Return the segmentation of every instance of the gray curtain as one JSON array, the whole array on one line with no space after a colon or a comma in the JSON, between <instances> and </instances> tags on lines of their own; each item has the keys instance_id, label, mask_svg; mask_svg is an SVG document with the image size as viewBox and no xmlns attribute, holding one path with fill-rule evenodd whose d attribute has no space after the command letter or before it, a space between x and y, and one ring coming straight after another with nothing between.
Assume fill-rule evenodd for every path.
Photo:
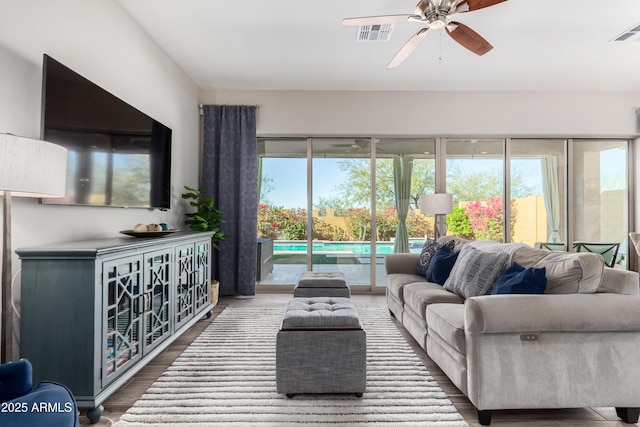
<instances>
[{"instance_id":1,"label":"gray curtain","mask_svg":"<svg viewBox=\"0 0 640 427\"><path fill-rule=\"evenodd\" d=\"M412 156L395 155L393 160L394 187L396 208L398 219L398 223L394 243L394 253L408 253L409 249L408 234L406 226L406 219L408 212L410 201L412 166Z\"/></svg>"},{"instance_id":2,"label":"gray curtain","mask_svg":"<svg viewBox=\"0 0 640 427\"><path fill-rule=\"evenodd\" d=\"M256 107L249 106L206 105L204 109L204 132L202 186L206 188L208 195L214 197L217 208L221 210L225 221L220 230L227 236L227 240L218 243L220 250L214 250L212 256L212 277L220 280L220 295L255 295L257 244L256 240L258 196L258 160L256 138Z\"/></svg>"},{"instance_id":3,"label":"gray curtain","mask_svg":"<svg viewBox=\"0 0 640 427\"><path fill-rule=\"evenodd\" d=\"M543 195L549 230L548 242L560 242L559 226L560 214L560 203L558 177L558 162L556 156L544 156L541 160L541 164Z\"/></svg>"}]
</instances>

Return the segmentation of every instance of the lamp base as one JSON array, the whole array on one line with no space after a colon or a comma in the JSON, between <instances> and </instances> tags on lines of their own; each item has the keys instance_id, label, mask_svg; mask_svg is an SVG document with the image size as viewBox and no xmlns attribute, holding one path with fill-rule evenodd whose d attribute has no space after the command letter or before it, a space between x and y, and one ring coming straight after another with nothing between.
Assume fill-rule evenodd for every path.
<instances>
[{"instance_id":1,"label":"lamp base","mask_svg":"<svg viewBox=\"0 0 640 427\"><path fill-rule=\"evenodd\" d=\"M6 363L13 360L13 326L12 317L13 315L11 302L12 300L11 286L12 264L11 235L11 213L12 199L11 192L5 190L3 198L3 217L2 270L1 293L2 309L0 339L0 363Z\"/></svg>"},{"instance_id":2,"label":"lamp base","mask_svg":"<svg viewBox=\"0 0 640 427\"><path fill-rule=\"evenodd\" d=\"M442 215L438 214L439 215L435 215L435 224L434 229L435 239L437 240L441 237L446 235L447 233L448 227L446 221L446 215Z\"/></svg>"}]
</instances>

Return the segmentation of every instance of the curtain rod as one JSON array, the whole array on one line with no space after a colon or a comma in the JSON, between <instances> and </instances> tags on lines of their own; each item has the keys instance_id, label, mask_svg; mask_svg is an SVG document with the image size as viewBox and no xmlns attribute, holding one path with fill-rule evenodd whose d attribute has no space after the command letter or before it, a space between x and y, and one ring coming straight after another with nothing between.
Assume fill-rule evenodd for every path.
<instances>
[{"instance_id":1,"label":"curtain rod","mask_svg":"<svg viewBox=\"0 0 640 427\"><path fill-rule=\"evenodd\" d=\"M198 104L200 117L201 116L203 116L203 110L204 104ZM262 106L262 104L256 104L254 105L249 105L247 106L252 106L256 108L256 109L260 109ZM230 105L232 104L208 104L211 105L221 105L225 106ZM238 104L233 104L236 105Z\"/></svg>"}]
</instances>

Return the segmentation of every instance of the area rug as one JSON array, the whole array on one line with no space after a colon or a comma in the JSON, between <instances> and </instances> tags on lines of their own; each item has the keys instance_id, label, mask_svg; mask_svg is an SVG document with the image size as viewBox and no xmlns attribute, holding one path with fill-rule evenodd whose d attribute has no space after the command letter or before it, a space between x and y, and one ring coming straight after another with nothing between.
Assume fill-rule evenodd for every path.
<instances>
[{"instance_id":1,"label":"area rug","mask_svg":"<svg viewBox=\"0 0 640 427\"><path fill-rule=\"evenodd\" d=\"M367 388L362 399L352 395L297 395L291 399L275 392L275 339L283 308L231 307L225 309L120 419L114 426L122 427L175 426L291 426L295 425L316 426L402 426L469 427L390 319L387 311L381 308L357 308L366 332L367 346Z\"/></svg>"}]
</instances>

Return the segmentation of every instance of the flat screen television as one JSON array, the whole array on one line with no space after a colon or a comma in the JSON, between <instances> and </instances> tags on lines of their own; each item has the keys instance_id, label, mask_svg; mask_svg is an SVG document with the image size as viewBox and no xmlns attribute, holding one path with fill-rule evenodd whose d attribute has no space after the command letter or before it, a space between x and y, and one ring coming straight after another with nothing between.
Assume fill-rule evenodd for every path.
<instances>
[{"instance_id":1,"label":"flat screen television","mask_svg":"<svg viewBox=\"0 0 640 427\"><path fill-rule=\"evenodd\" d=\"M68 150L66 192L65 197L43 199L43 203L97 206L128 207L169 209L171 196L171 129L150 117L73 71L48 55L44 55L43 69L42 124L42 139L64 146Z\"/></svg>"}]
</instances>

